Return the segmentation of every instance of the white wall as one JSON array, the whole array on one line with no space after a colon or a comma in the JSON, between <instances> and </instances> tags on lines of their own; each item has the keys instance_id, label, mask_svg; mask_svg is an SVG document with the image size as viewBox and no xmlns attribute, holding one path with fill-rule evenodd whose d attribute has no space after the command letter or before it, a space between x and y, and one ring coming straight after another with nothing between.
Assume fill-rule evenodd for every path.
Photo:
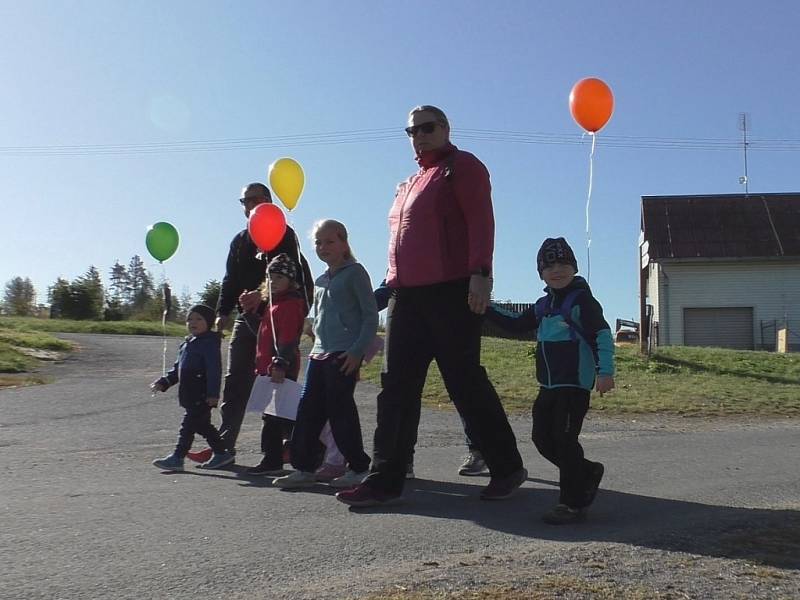
<instances>
[{"instance_id":1,"label":"white wall","mask_svg":"<svg viewBox=\"0 0 800 600\"><path fill-rule=\"evenodd\" d=\"M657 300L657 319L659 323L659 344L664 345L683 345L683 308L752 306L754 315L753 338L757 347L761 342L761 321L788 318L792 331L800 334L800 261L790 261L763 261L665 263L658 264L659 274L651 273L650 282L658 282L658 291L651 297ZM656 302L650 300L656 312ZM764 339L767 344L772 340Z\"/></svg>"}]
</instances>

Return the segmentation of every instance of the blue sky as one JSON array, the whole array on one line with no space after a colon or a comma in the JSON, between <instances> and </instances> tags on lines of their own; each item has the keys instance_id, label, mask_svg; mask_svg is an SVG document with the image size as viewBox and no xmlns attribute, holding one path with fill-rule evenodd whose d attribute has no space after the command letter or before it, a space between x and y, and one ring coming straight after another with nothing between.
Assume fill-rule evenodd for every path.
<instances>
[{"instance_id":1,"label":"blue sky","mask_svg":"<svg viewBox=\"0 0 800 600\"><path fill-rule=\"evenodd\" d=\"M198 292L208 279L222 279L228 243L245 222L236 198L243 183L266 180L267 165L280 156L293 156L306 170L306 189L289 221L301 234L315 274L322 270L305 237L315 219L336 217L349 227L353 249L377 284L386 268L387 216L396 184L416 169L403 129L408 109L423 102L439 105L451 117L454 143L480 156L492 174L496 223L495 294L498 299L533 301L541 290L533 258L544 237L566 235L585 268L584 207L587 193L589 144L569 114L567 99L572 85L582 77L599 76L614 89L615 115L600 135L595 158L592 209L591 283L610 320L637 316L637 246L641 195L739 193L743 169L738 114L748 112L753 143L749 156L750 192L798 192L800 139L796 33L800 7L796 2L430 2L10 2L0 3L0 197L3 225L0 240L0 283L18 275L32 278L42 302L56 277L76 278L94 263L106 277L112 262L140 254L157 277L162 271L143 246L147 225L164 220L175 224L182 236L181 248L164 266L175 291ZM363 130L395 130L376 134L356 134L354 143L294 145L240 149L231 140ZM463 135L465 129L549 134L562 144L522 143ZM216 151L163 152L165 143L226 140ZM149 144L159 152L98 153L97 146ZM702 138L729 142L723 149L703 150L688 148ZM776 139L796 142L792 150L774 151ZM680 149L664 149L664 142L678 139Z\"/></svg>"}]
</instances>

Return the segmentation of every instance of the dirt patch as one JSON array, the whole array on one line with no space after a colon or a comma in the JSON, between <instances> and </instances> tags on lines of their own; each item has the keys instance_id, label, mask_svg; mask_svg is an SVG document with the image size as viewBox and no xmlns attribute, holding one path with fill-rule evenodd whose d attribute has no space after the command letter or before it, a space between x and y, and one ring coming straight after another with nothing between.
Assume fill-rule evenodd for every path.
<instances>
[{"instance_id":1,"label":"dirt patch","mask_svg":"<svg viewBox=\"0 0 800 600\"><path fill-rule=\"evenodd\" d=\"M36 359L46 361L57 361L62 360L66 357L68 353L59 351L40 349L18 346L12 346L17 352Z\"/></svg>"}]
</instances>

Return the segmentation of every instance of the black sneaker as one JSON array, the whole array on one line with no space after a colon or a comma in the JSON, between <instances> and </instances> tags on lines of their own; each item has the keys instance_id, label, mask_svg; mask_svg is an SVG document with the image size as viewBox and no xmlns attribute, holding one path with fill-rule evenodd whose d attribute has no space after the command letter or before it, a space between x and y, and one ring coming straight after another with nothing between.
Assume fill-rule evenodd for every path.
<instances>
[{"instance_id":1,"label":"black sneaker","mask_svg":"<svg viewBox=\"0 0 800 600\"><path fill-rule=\"evenodd\" d=\"M277 465L269 461L265 457L257 466L249 467L245 470L246 475L257 476L282 475L286 473L281 463Z\"/></svg>"},{"instance_id":2,"label":"black sneaker","mask_svg":"<svg viewBox=\"0 0 800 600\"><path fill-rule=\"evenodd\" d=\"M589 506L594 500L598 491L600 483L604 474L604 465L596 461L593 465L588 481L588 486L586 492L586 497L585 506Z\"/></svg>"},{"instance_id":3,"label":"black sneaker","mask_svg":"<svg viewBox=\"0 0 800 600\"><path fill-rule=\"evenodd\" d=\"M576 523L585 520L586 515L584 509L572 508L564 504L558 504L550 511L542 516L542 519L545 523L553 525L560 525Z\"/></svg>"},{"instance_id":4,"label":"black sneaker","mask_svg":"<svg viewBox=\"0 0 800 600\"><path fill-rule=\"evenodd\" d=\"M521 468L505 477L492 477L488 485L481 491L480 496L481 500L501 500L510 497L514 492L518 488L526 481L528 474L526 468Z\"/></svg>"}]
</instances>

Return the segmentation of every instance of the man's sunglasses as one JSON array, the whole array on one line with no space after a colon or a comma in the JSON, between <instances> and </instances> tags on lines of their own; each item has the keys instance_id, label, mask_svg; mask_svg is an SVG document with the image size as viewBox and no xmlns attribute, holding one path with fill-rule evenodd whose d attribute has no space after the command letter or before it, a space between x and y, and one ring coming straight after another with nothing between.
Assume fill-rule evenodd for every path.
<instances>
[{"instance_id":1,"label":"man's sunglasses","mask_svg":"<svg viewBox=\"0 0 800 600\"><path fill-rule=\"evenodd\" d=\"M248 203L258 202L265 201L270 201L266 196L255 196L253 197L248 197L239 199L240 204L244 205Z\"/></svg>"},{"instance_id":2,"label":"man's sunglasses","mask_svg":"<svg viewBox=\"0 0 800 600\"><path fill-rule=\"evenodd\" d=\"M405 128L405 131L408 136L412 138L416 136L418 132L429 134L433 133L435 129L440 123L432 121L412 126Z\"/></svg>"}]
</instances>

